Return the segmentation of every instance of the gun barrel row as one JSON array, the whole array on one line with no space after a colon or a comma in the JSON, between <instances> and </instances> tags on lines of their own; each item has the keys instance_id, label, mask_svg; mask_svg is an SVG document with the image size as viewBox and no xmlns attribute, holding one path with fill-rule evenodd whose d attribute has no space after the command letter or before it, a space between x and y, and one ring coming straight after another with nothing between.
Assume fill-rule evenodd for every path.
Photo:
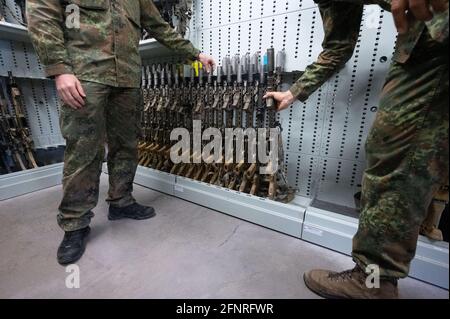
<instances>
[{"instance_id":1,"label":"gun barrel row","mask_svg":"<svg viewBox=\"0 0 450 319\"><path fill-rule=\"evenodd\" d=\"M281 201L290 201L293 197L293 190L288 186L284 171L282 141L277 150L277 163L269 162L268 167L279 167L269 174L260 174L261 160L251 152L254 142L247 137L239 150L246 161L241 159L237 164L225 158L224 142L222 140L219 161L201 163L202 151L186 150L177 150L179 155L188 158L187 162L174 164L170 155L172 150L177 141L170 140L171 132L176 128L186 128L190 133L190 145L196 144L193 140L194 120L201 120L201 129L218 128L224 137L225 128L242 129L274 128L281 132L280 124L276 122L276 110L268 105L263 98L268 89L277 89L281 82L284 60L284 51L279 51L275 58L274 49L269 49L265 56L261 57L260 53L224 57L215 74L207 74L198 63L191 66L185 66L174 64L158 64L144 67L142 77L144 103L142 115L142 136L139 146L139 164L145 166L208 183L259 196ZM257 145L264 141L270 143L269 134L258 138ZM238 150L237 140L233 140L234 155ZM211 141L200 141L203 147Z\"/></svg>"},{"instance_id":2,"label":"gun barrel row","mask_svg":"<svg viewBox=\"0 0 450 319\"><path fill-rule=\"evenodd\" d=\"M259 52L252 55L248 53L242 56L238 54L232 57L228 56L224 57L221 64L216 70L210 73L205 72L200 64L189 65L165 63L166 64L158 64L146 65L142 70L142 77L143 87L149 87L153 84L158 85L158 80L166 80L170 83L175 82L177 85L181 79L197 79L198 81L211 83L215 80L221 82L225 80L230 83L234 77L240 84L245 79L252 83L255 77L259 76L262 83L266 76L276 71L280 73L284 72L285 54L284 50L277 52L276 57L274 49L270 48L262 58Z\"/></svg>"}]
</instances>

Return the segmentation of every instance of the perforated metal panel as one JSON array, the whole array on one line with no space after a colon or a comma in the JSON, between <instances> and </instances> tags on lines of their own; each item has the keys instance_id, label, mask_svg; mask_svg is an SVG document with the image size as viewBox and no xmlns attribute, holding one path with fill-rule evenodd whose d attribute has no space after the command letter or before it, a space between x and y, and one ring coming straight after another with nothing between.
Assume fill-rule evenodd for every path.
<instances>
[{"instance_id":1,"label":"perforated metal panel","mask_svg":"<svg viewBox=\"0 0 450 319\"><path fill-rule=\"evenodd\" d=\"M60 131L59 124L59 117L60 103L57 97L54 82L46 79L43 68L31 43L27 42L0 40L0 76L7 76L8 72L11 71L17 82L22 92L23 100L22 100L34 143L36 148L46 148L65 144ZM6 0L5 4L8 4L9 9L4 5L0 4L0 10L5 17L7 22L19 24L23 22L20 9L13 0Z\"/></svg>"},{"instance_id":2,"label":"perforated metal panel","mask_svg":"<svg viewBox=\"0 0 450 319\"><path fill-rule=\"evenodd\" d=\"M19 79L18 83L22 91L29 118L34 118L35 120L30 122L30 126L37 149L66 144L60 132L59 121L60 105L55 86L53 81L47 80L25 79Z\"/></svg>"},{"instance_id":3,"label":"perforated metal panel","mask_svg":"<svg viewBox=\"0 0 450 319\"><path fill-rule=\"evenodd\" d=\"M395 30L390 13L385 12L377 6L366 6L357 47L353 56L344 69L331 79L304 104L297 102L288 110L279 115L283 128L288 178L292 186L297 188L299 194L347 206L353 206L353 195L359 188L364 165L364 142L377 110L379 96L394 48L395 38ZM313 0L196 0L192 30L190 38L203 51L212 55L221 61L224 56L259 51L264 52L268 47L273 47L277 50L285 49L287 53L286 67L287 71L302 70L316 59L322 48L323 31L320 13ZM288 89L291 83L286 83L283 89Z\"/></svg>"},{"instance_id":4,"label":"perforated metal panel","mask_svg":"<svg viewBox=\"0 0 450 319\"><path fill-rule=\"evenodd\" d=\"M28 78L45 79L44 71L42 67L31 43L14 41L0 40L0 76L6 76L11 70L16 77Z\"/></svg>"},{"instance_id":5,"label":"perforated metal panel","mask_svg":"<svg viewBox=\"0 0 450 319\"><path fill-rule=\"evenodd\" d=\"M20 42L16 41L0 40L0 76L7 76L8 71L12 71L15 77L32 78L39 78L44 79L45 75L36 53L31 43L29 42ZM0 5L0 11L4 16L7 22L18 24L23 23L20 9L13 0L4 0L6 1Z\"/></svg>"},{"instance_id":6,"label":"perforated metal panel","mask_svg":"<svg viewBox=\"0 0 450 319\"><path fill-rule=\"evenodd\" d=\"M302 70L315 59L320 50L320 43L322 42L323 32L320 22L320 15L312 0L295 1L277 0L195 0L195 7L194 24L193 28L195 36L191 36L191 40L199 46L205 52L212 54L220 60L225 56L237 53L243 54L247 52L263 51L272 46L278 49L286 49L287 53L286 70Z\"/></svg>"},{"instance_id":7,"label":"perforated metal panel","mask_svg":"<svg viewBox=\"0 0 450 319\"><path fill-rule=\"evenodd\" d=\"M0 4L0 11L7 22L18 24L23 24L23 22L21 10L19 6L17 6L14 0L3 0Z\"/></svg>"}]
</instances>

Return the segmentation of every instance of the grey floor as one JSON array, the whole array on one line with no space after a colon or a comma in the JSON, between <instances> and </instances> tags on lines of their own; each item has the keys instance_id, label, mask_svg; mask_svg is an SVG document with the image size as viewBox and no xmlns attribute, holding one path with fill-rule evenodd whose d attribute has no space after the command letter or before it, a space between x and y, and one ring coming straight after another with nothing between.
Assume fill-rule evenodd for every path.
<instances>
[{"instance_id":1,"label":"grey floor","mask_svg":"<svg viewBox=\"0 0 450 319\"><path fill-rule=\"evenodd\" d=\"M313 268L346 269L353 265L349 257L211 210L194 204L137 186L134 195L141 203L153 205L159 214L151 220L137 222L131 221L109 222L106 217L107 206L104 201L107 188L107 179L103 175L99 205L95 210L96 215L92 225L92 232L85 256L79 261L81 284L79 289L69 289L65 287L66 269L58 265L55 258L56 250L63 233L55 223L55 213L61 194L60 186L9 200L0 202L0 298L318 298L305 287L302 278L304 271ZM411 279L400 281L401 298L449 298L448 291Z\"/></svg>"}]
</instances>

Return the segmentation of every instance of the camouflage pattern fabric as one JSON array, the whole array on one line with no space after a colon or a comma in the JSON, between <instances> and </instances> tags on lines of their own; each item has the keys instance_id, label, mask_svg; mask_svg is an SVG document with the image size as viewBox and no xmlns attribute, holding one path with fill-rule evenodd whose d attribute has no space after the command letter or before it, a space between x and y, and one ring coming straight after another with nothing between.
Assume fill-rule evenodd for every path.
<instances>
[{"instance_id":1,"label":"camouflage pattern fabric","mask_svg":"<svg viewBox=\"0 0 450 319\"><path fill-rule=\"evenodd\" d=\"M432 38L439 42L443 42L448 41L449 33L449 10L447 7L447 10L441 13L435 14L435 17L431 20L424 23L427 27Z\"/></svg>"},{"instance_id":2,"label":"camouflage pattern fabric","mask_svg":"<svg viewBox=\"0 0 450 319\"><path fill-rule=\"evenodd\" d=\"M145 28L149 34L164 45L174 50L188 60L195 60L199 52L189 41L184 39L169 26L162 18L151 0L27 0L27 12L30 36L48 77L60 74L74 74L81 80L94 82L119 87L139 87L141 79L141 60L138 47L141 33L141 28ZM71 23L75 12L72 5L79 7L80 17L80 29L75 28Z\"/></svg>"},{"instance_id":3,"label":"camouflage pattern fabric","mask_svg":"<svg viewBox=\"0 0 450 319\"><path fill-rule=\"evenodd\" d=\"M65 105L61 108L60 122L62 134L66 140L65 161L63 177L63 198L59 208L58 223L64 231L74 231L88 226L93 214L91 210L97 205L99 189L99 179L105 154L105 143L108 147L108 154L107 158L109 175L109 187L108 200L111 205L123 207L136 202L132 196L133 182L137 166L137 137L140 131L140 113L138 109L141 97L140 90L135 88L117 88L97 83L83 81L82 85L86 93L86 105L81 109L75 110Z\"/></svg>"},{"instance_id":4,"label":"camouflage pattern fabric","mask_svg":"<svg viewBox=\"0 0 450 319\"><path fill-rule=\"evenodd\" d=\"M401 63L405 63L413 51L424 30L428 30L429 33L432 39L439 42L443 42L448 41L449 31L449 13L447 8L446 12L434 14L434 18L426 23L412 19L409 20L409 32L403 35L398 35L396 50L394 56L394 60ZM391 7L391 0L334 0L336 1L340 1L363 4L377 4L385 10L390 11ZM447 5L448 7L448 0L446 0Z\"/></svg>"},{"instance_id":5,"label":"camouflage pattern fabric","mask_svg":"<svg viewBox=\"0 0 450 319\"><path fill-rule=\"evenodd\" d=\"M431 38L439 42L444 42L449 37L449 19L448 0L444 0L447 4L447 10L441 13L435 13L432 19L424 23L410 19L409 23L411 28L409 34L399 37L398 48L402 52L402 47L409 48L404 52L407 53L404 57L400 54L396 56L401 60L403 59L406 61L412 50L420 37L422 31L426 28L430 34ZM392 0L333 0L336 1L370 5L368 4L374 4L378 5L383 9L387 11L391 11L391 6Z\"/></svg>"},{"instance_id":6,"label":"camouflage pattern fabric","mask_svg":"<svg viewBox=\"0 0 450 319\"><path fill-rule=\"evenodd\" d=\"M390 10L391 0L314 0L318 5L322 18L325 35L323 45L323 50L319 56L317 61L307 67L302 75L290 89L291 93L301 101L305 101L336 72L340 70L351 57L355 48L360 29L363 11L363 5L368 4L377 4L386 10ZM427 30L433 39L442 43L448 42L449 27L448 26L448 9L445 13L438 14L430 21L425 23L418 21L410 21L410 29L408 33L398 36L396 48L393 60L401 63L406 63L416 46L419 39L424 31Z\"/></svg>"},{"instance_id":7,"label":"camouflage pattern fabric","mask_svg":"<svg viewBox=\"0 0 450 319\"><path fill-rule=\"evenodd\" d=\"M372 264L380 265L380 276L402 278L408 275L410 263L415 254L420 225L426 217L428 208L437 190L447 182L448 174L449 99L448 44L442 44L432 39L429 33L424 31L407 63L393 62L384 87L376 119L366 142L367 168L363 176L362 209L358 231L353 240L353 258L362 267Z\"/></svg>"},{"instance_id":8,"label":"camouflage pattern fabric","mask_svg":"<svg viewBox=\"0 0 450 319\"><path fill-rule=\"evenodd\" d=\"M322 45L323 49L316 62L308 66L305 71L295 84L290 89L291 93L301 101L305 101L336 72L339 71L352 56L355 48L359 33L362 17L363 9L363 5L359 4L337 2L329 0L314 0L318 5L323 22L324 38Z\"/></svg>"},{"instance_id":9,"label":"camouflage pattern fabric","mask_svg":"<svg viewBox=\"0 0 450 319\"><path fill-rule=\"evenodd\" d=\"M380 102L379 110L366 144L367 166L363 179L362 210L358 232L353 239L353 259L363 268L373 263L380 267L381 276L400 278L408 275L410 263L414 257L420 228L435 193L446 181L448 174L448 124L449 119L448 82L448 13L436 15L434 19L426 23L416 21L411 24L408 34L399 36L393 61ZM385 9L390 9L390 0L315 0L322 16L325 34L322 52L316 62L306 68L305 72L290 90L299 100L304 101L348 61L352 55L359 32L364 4L378 4Z\"/></svg>"},{"instance_id":10,"label":"camouflage pattern fabric","mask_svg":"<svg viewBox=\"0 0 450 319\"><path fill-rule=\"evenodd\" d=\"M161 17L151 0L29 0L26 5L29 24L29 32L39 57L45 68L46 75L50 77L60 74L74 74L80 79L86 94L85 105L81 110L74 110L67 106L63 106L61 112L61 130L66 142L63 182L63 198L59 208L58 223L66 231L72 231L86 227L93 216L92 209L96 206L98 199L99 178L104 157L105 141L108 145L108 164L110 185L108 200L111 205L122 207L135 202L131 194L137 163L137 126L139 122L135 119L140 114L136 109L140 104L141 60L138 48L141 28L145 28L152 36L166 46L185 56L187 60L195 60L199 52L189 41L184 39L171 28ZM69 26L76 11L72 5L79 9L80 17L80 29Z\"/></svg>"}]
</instances>

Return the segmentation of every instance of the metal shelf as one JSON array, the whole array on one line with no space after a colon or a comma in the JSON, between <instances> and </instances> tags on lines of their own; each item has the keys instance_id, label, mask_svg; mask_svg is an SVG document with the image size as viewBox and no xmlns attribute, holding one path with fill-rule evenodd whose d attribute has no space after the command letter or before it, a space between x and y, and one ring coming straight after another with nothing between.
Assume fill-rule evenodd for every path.
<instances>
[{"instance_id":1,"label":"metal shelf","mask_svg":"<svg viewBox=\"0 0 450 319\"><path fill-rule=\"evenodd\" d=\"M177 53L170 49L164 46L160 43L154 39L148 39L140 42L139 49L142 59L147 60L147 59L158 58L177 55Z\"/></svg>"},{"instance_id":2,"label":"metal shelf","mask_svg":"<svg viewBox=\"0 0 450 319\"><path fill-rule=\"evenodd\" d=\"M305 211L310 202L310 199L302 196L297 196L291 203L286 204L235 191L163 172L158 171L150 168L139 166L136 173L135 183L141 186L165 193L209 208L215 210L258 224L295 237L300 238ZM103 165L103 171L107 174L107 166Z\"/></svg>"},{"instance_id":3,"label":"metal shelf","mask_svg":"<svg viewBox=\"0 0 450 319\"><path fill-rule=\"evenodd\" d=\"M57 164L55 164L13 173L0 176L0 201L34 192L47 188L55 186L60 184L62 179L63 166L62 162Z\"/></svg>"},{"instance_id":4,"label":"metal shelf","mask_svg":"<svg viewBox=\"0 0 450 319\"><path fill-rule=\"evenodd\" d=\"M31 40L28 34L27 28L21 25L6 22L0 21L0 40L8 40L24 42L30 42Z\"/></svg>"}]
</instances>

